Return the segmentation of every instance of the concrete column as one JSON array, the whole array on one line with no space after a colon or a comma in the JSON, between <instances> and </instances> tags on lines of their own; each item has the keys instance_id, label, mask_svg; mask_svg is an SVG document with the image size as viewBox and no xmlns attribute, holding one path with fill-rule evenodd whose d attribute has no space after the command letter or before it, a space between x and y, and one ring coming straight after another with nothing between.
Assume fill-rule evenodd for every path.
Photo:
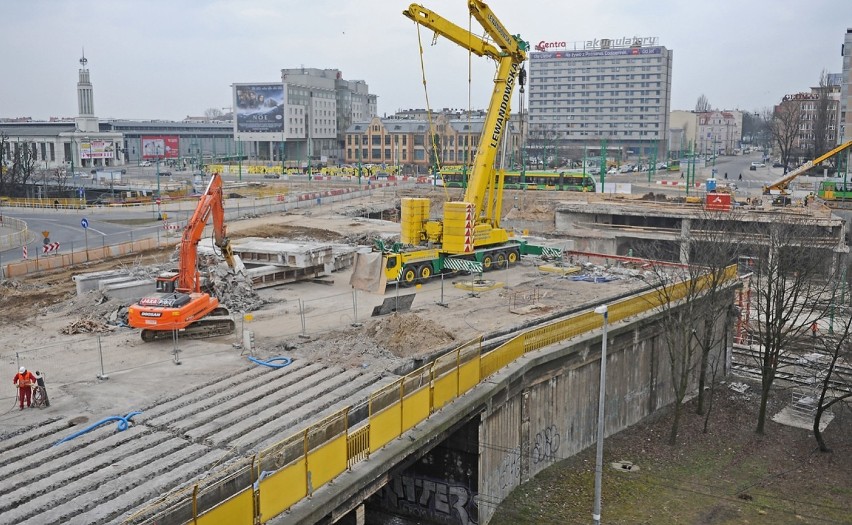
<instances>
[{"instance_id":1,"label":"concrete column","mask_svg":"<svg viewBox=\"0 0 852 525\"><path fill-rule=\"evenodd\" d=\"M689 264L689 258L691 242L691 235L690 231L691 227L691 220L687 218L683 218L682 220L680 240L680 264Z\"/></svg>"}]
</instances>

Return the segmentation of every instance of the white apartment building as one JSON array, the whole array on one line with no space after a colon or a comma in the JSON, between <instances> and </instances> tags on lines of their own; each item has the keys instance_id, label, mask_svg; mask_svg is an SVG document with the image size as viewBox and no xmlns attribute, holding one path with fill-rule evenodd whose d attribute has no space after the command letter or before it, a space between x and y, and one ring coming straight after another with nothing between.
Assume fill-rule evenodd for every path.
<instances>
[{"instance_id":1,"label":"white apartment building","mask_svg":"<svg viewBox=\"0 0 852 525\"><path fill-rule=\"evenodd\" d=\"M574 159L585 150L590 155L599 155L602 139L607 141L607 156L619 155L624 159L638 156L649 158L654 151L660 160L666 157L668 137L673 52L658 44L658 37L623 37L597 39L580 42L540 42L530 54L529 67L529 127L527 143L536 143L536 136L549 137L550 144L567 149L567 155Z\"/></svg>"}]
</instances>

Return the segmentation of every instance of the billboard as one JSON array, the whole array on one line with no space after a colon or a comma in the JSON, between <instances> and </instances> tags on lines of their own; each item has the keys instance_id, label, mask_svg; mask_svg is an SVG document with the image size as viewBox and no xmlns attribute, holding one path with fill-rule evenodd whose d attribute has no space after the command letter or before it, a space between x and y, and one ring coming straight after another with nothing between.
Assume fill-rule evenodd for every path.
<instances>
[{"instance_id":1,"label":"billboard","mask_svg":"<svg viewBox=\"0 0 852 525\"><path fill-rule=\"evenodd\" d=\"M106 159L113 158L115 146L113 142L98 140L80 141L80 159Z\"/></svg>"},{"instance_id":2,"label":"billboard","mask_svg":"<svg viewBox=\"0 0 852 525\"><path fill-rule=\"evenodd\" d=\"M143 159L170 158L179 158L179 137L174 135L166 136L141 136L141 150Z\"/></svg>"},{"instance_id":3,"label":"billboard","mask_svg":"<svg viewBox=\"0 0 852 525\"><path fill-rule=\"evenodd\" d=\"M280 83L268 84L234 84L234 90L235 124L237 133L270 133L281 134L284 130L284 110L286 103L286 93L284 84Z\"/></svg>"}]
</instances>

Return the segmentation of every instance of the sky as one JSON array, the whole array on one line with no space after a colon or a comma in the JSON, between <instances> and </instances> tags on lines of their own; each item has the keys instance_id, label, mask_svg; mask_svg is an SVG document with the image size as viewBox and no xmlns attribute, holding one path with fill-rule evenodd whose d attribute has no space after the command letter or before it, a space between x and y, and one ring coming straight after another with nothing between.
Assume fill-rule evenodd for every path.
<instances>
[{"instance_id":1,"label":"sky","mask_svg":"<svg viewBox=\"0 0 852 525\"><path fill-rule=\"evenodd\" d=\"M389 115L401 109L422 108L439 108L485 108L491 93L494 61L474 55L440 36L433 46L433 32L420 27L426 85L424 93L417 25L401 14L410 3L388 0L33 0L3 2L0 30L4 44L4 71L0 85L0 117L30 117L36 120L77 116L76 87L80 58L84 49L94 89L95 114L102 119L178 120L203 114L209 107L230 111L233 83L279 82L281 68L339 69L346 80L364 80L378 99L378 115ZM719 0L712 2L685 0L489 0L488 5L506 28L534 45L541 41L576 41L627 36L658 37L660 44L674 51L671 109L691 110L702 93L714 108L756 111L773 106L785 94L802 92L817 84L821 71L841 72L841 47L847 28L852 28L852 0ZM482 35L481 26L468 16L466 0L423 0L422 5L460 26Z\"/></svg>"}]
</instances>

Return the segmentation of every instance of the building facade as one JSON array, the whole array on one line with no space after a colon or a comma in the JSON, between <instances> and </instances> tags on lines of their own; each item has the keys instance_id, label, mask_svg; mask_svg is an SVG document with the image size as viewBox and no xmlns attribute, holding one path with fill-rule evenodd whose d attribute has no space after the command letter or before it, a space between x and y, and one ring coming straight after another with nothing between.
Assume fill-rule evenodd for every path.
<instances>
[{"instance_id":1,"label":"building facade","mask_svg":"<svg viewBox=\"0 0 852 525\"><path fill-rule=\"evenodd\" d=\"M345 136L345 163L353 165L360 163L387 167L393 166L405 173L428 173L434 166L436 157L440 166L470 165L475 155L484 123L484 117L468 117L458 113L451 112L436 115L430 120L408 118L408 114L403 118L384 118L375 117L369 122L357 123L347 128ZM499 154L496 162L508 169L519 167L521 160L520 154L522 141L518 116L513 114L506 134L505 163Z\"/></svg>"},{"instance_id":2,"label":"building facade","mask_svg":"<svg viewBox=\"0 0 852 525\"><path fill-rule=\"evenodd\" d=\"M842 69L840 81L839 106L839 119L838 144L852 140L852 28L847 28L844 38L844 42L841 48L842 64Z\"/></svg>"},{"instance_id":3,"label":"building facade","mask_svg":"<svg viewBox=\"0 0 852 525\"><path fill-rule=\"evenodd\" d=\"M289 167L305 167L325 164L336 165L342 163L345 131L353 122L368 121L377 114L377 97L370 92L364 80L345 80L338 69L295 68L281 70L281 82L234 84L234 114L233 133L240 147L256 153L258 159L281 163Z\"/></svg>"},{"instance_id":4,"label":"building facade","mask_svg":"<svg viewBox=\"0 0 852 525\"><path fill-rule=\"evenodd\" d=\"M602 141L606 141L608 156L620 155L623 160L635 156L649 157L655 151L658 158L665 158L668 136L673 52L657 44L657 37L637 38L599 39L581 42L541 42L535 47L538 51L530 53L529 96L529 128L527 140L534 143L538 138L567 149L571 157L577 157L584 150L596 155L600 153Z\"/></svg>"}]
</instances>

